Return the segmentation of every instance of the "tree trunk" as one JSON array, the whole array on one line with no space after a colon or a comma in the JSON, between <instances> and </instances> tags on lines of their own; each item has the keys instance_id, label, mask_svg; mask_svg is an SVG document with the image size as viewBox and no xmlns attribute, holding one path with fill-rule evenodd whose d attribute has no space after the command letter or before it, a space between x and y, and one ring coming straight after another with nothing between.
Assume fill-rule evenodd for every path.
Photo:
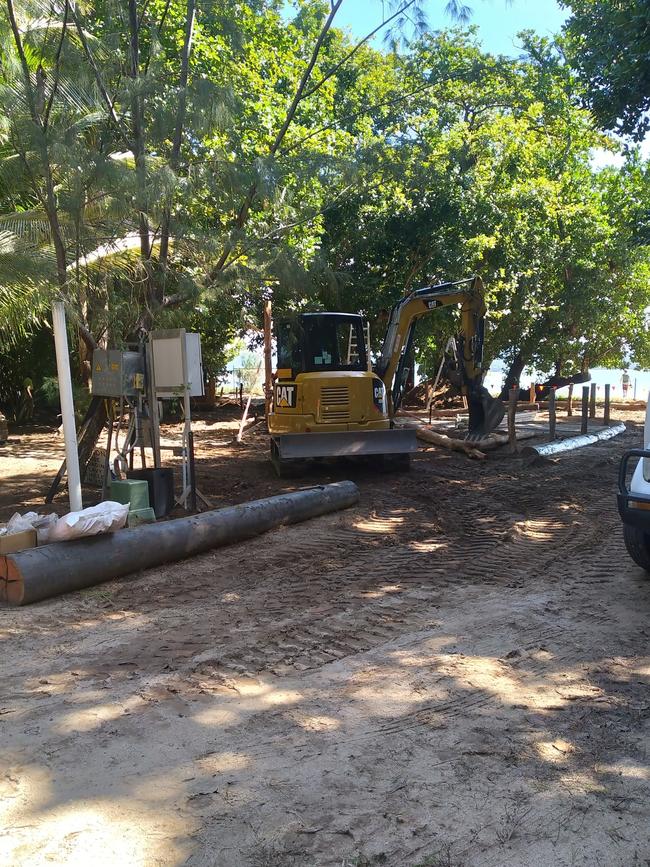
<instances>
[{"instance_id":1,"label":"tree trunk","mask_svg":"<svg viewBox=\"0 0 650 867\"><path fill-rule=\"evenodd\" d=\"M131 98L131 123L132 149L135 161L136 191L136 205L138 212L138 228L140 239L140 256L145 275L146 303L150 309L156 300L151 271L151 247L148 217L147 186L147 176L144 133L143 100L136 83L139 77L139 29L137 0L128 0L129 34L129 75L133 81L133 94Z\"/></svg>"},{"instance_id":2,"label":"tree trunk","mask_svg":"<svg viewBox=\"0 0 650 867\"><path fill-rule=\"evenodd\" d=\"M510 391L514 385L518 385L525 364L525 360L520 352L517 352L511 364L505 379L500 398L502 400L508 400Z\"/></svg>"},{"instance_id":3,"label":"tree trunk","mask_svg":"<svg viewBox=\"0 0 650 867\"><path fill-rule=\"evenodd\" d=\"M187 99L187 89L189 77L189 62L191 50L195 18L195 0L187 0L184 41L181 58L181 67L179 79L179 95L170 161L170 165L174 172L179 171L183 130L185 123ZM168 262L171 214L169 204L164 211L161 229L160 251L159 260L164 277Z\"/></svg>"}]
</instances>

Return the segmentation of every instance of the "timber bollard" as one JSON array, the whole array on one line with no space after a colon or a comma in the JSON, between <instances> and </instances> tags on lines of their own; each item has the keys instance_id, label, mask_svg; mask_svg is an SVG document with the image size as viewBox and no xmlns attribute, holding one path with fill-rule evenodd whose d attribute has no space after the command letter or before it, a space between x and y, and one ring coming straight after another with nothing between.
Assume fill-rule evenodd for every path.
<instances>
[{"instance_id":1,"label":"timber bollard","mask_svg":"<svg viewBox=\"0 0 650 867\"><path fill-rule=\"evenodd\" d=\"M272 304L270 298L266 298L264 302L263 321L264 345L264 368L265 372L264 381L265 409L265 417L267 420L271 410L273 395L272 342Z\"/></svg>"},{"instance_id":2,"label":"timber bollard","mask_svg":"<svg viewBox=\"0 0 650 867\"><path fill-rule=\"evenodd\" d=\"M555 387L550 387L548 403L549 423L549 436L552 441L556 436L556 391Z\"/></svg>"},{"instance_id":3,"label":"timber bollard","mask_svg":"<svg viewBox=\"0 0 650 867\"><path fill-rule=\"evenodd\" d=\"M606 384L604 387L604 424L609 426L610 422L610 384Z\"/></svg>"},{"instance_id":4,"label":"timber bollard","mask_svg":"<svg viewBox=\"0 0 650 867\"><path fill-rule=\"evenodd\" d=\"M535 402L536 391L535 387L535 383L531 382L529 390L529 401L531 404Z\"/></svg>"},{"instance_id":5,"label":"timber bollard","mask_svg":"<svg viewBox=\"0 0 650 867\"><path fill-rule=\"evenodd\" d=\"M588 421L589 399L589 386L583 386L582 391L581 421L581 433L586 434L588 430Z\"/></svg>"},{"instance_id":6,"label":"timber bollard","mask_svg":"<svg viewBox=\"0 0 650 867\"><path fill-rule=\"evenodd\" d=\"M572 382L569 386L568 396L567 403L567 417L572 417L573 413L573 407L572 405L574 384Z\"/></svg>"},{"instance_id":7,"label":"timber bollard","mask_svg":"<svg viewBox=\"0 0 650 867\"><path fill-rule=\"evenodd\" d=\"M517 448L515 419L519 392L519 384L515 383L511 389L509 394L508 409L508 429L509 445L511 453L515 453L519 450Z\"/></svg>"},{"instance_id":8,"label":"timber bollard","mask_svg":"<svg viewBox=\"0 0 650 867\"><path fill-rule=\"evenodd\" d=\"M593 381L590 386L589 411L589 418L595 419L596 415L596 385Z\"/></svg>"}]
</instances>

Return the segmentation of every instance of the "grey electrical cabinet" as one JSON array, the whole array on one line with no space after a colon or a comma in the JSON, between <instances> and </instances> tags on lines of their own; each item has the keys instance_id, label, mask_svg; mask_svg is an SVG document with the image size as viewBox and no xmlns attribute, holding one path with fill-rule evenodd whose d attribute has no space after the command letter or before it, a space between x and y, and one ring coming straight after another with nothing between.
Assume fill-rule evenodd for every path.
<instances>
[{"instance_id":1,"label":"grey electrical cabinet","mask_svg":"<svg viewBox=\"0 0 650 867\"><path fill-rule=\"evenodd\" d=\"M95 349L93 353L92 370L92 391L94 395L105 397L136 397L144 391L144 357L142 353L130 351Z\"/></svg>"},{"instance_id":2,"label":"grey electrical cabinet","mask_svg":"<svg viewBox=\"0 0 650 867\"><path fill-rule=\"evenodd\" d=\"M187 333L183 328L177 329L153 331L150 335L153 386L157 397L170 399L184 395L186 388L190 397L204 395L203 369L200 337L199 333Z\"/></svg>"}]
</instances>

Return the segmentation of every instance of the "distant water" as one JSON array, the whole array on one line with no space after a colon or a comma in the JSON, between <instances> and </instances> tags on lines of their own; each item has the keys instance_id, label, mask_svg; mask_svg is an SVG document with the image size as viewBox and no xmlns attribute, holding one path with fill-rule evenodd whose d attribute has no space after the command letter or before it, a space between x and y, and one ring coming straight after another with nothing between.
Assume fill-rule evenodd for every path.
<instances>
[{"instance_id":1,"label":"distant water","mask_svg":"<svg viewBox=\"0 0 650 867\"><path fill-rule=\"evenodd\" d=\"M622 399L623 395L622 382L623 369L591 368L591 381L596 384L598 397L604 397L604 386L610 383L612 399ZM631 399L647 400L650 390L650 370L628 368L627 371L630 377L630 386L627 397ZM492 394L500 393L505 375L500 362L496 362L486 374L485 385ZM521 378L520 384L522 388L528 387L532 382L543 381L547 378L546 375L532 375L524 373ZM568 386L557 389L558 396L566 396L568 392ZM574 397L579 386L574 386Z\"/></svg>"}]
</instances>

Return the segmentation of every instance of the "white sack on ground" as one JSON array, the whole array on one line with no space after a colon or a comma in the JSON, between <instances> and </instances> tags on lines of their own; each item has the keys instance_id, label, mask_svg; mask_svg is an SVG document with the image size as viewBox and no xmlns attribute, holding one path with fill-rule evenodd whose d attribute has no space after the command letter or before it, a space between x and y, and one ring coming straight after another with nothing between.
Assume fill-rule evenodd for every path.
<instances>
[{"instance_id":1,"label":"white sack on ground","mask_svg":"<svg viewBox=\"0 0 650 867\"><path fill-rule=\"evenodd\" d=\"M51 529L48 535L47 541L51 542L68 540L112 532L125 526L129 510L129 505L110 501L106 501L76 512L72 512L60 518Z\"/></svg>"}]
</instances>

